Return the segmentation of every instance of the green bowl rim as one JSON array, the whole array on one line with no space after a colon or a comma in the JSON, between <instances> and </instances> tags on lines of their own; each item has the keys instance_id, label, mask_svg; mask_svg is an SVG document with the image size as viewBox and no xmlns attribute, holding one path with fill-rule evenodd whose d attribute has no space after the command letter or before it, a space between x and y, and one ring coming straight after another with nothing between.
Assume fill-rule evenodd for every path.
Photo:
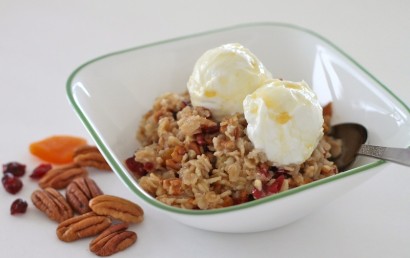
<instances>
[{"instance_id":1,"label":"green bowl rim","mask_svg":"<svg viewBox=\"0 0 410 258\"><path fill-rule=\"evenodd\" d=\"M256 22L236 25L169 39L122 50L106 54L95 58L81 65L71 73L66 84L66 90L68 99L82 122L106 159L118 176L128 188L142 199L152 205L163 210L175 213L189 215L206 215L230 212L245 209L263 204L302 192L306 190L338 180L373 168L385 163L385 161L379 160L350 170L339 174L316 181L273 195L263 198L238 205L223 208L207 210L190 210L170 206L163 203L150 196L137 186L136 181L122 169L121 165L116 160L103 142L95 129L82 111L75 99L72 90L72 84L77 74L83 69L89 65L108 57L146 48L195 37L242 28L267 26L284 27L297 30L311 35L319 39L328 44L354 64L372 79L383 89L394 98L410 113L410 108L386 86L377 79L362 66L346 53L330 41L315 32L299 26L291 24L275 22Z\"/></svg>"}]
</instances>

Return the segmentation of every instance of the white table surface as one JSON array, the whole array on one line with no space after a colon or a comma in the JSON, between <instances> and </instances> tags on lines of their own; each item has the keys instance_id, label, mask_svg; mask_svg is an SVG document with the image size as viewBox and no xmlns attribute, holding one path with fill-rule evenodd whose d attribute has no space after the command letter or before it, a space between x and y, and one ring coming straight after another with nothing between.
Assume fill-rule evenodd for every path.
<instances>
[{"instance_id":1,"label":"white table surface","mask_svg":"<svg viewBox=\"0 0 410 258\"><path fill-rule=\"evenodd\" d=\"M236 0L180 1L142 1L102 0L92 1L76 0L64 1L48 0L32 1L0 0L0 164L15 160L28 164L28 175L40 161L29 154L28 144L51 135L64 134L82 136L93 142L66 99L65 84L68 76L77 66L94 57L117 50L179 36L242 23L262 21L277 21L299 25L315 31L333 42L365 67L407 104L410 99L410 1L325 1L240 1ZM250 234L225 234L202 231L179 224L141 203L146 213L145 221L141 225L133 226L139 237L136 245L114 257L410 257L410 174L409 168L387 163L383 171L364 184L311 215L290 225L272 231ZM26 175L23 179L24 189L14 197L0 188L0 257L95 257L88 249L88 240L67 244L58 240L55 235L56 224L48 220L36 210L29 199L37 185ZM94 172L92 176L106 193L140 201L112 174ZM10 203L18 197L28 200L30 206L24 216L9 216Z\"/></svg>"}]
</instances>

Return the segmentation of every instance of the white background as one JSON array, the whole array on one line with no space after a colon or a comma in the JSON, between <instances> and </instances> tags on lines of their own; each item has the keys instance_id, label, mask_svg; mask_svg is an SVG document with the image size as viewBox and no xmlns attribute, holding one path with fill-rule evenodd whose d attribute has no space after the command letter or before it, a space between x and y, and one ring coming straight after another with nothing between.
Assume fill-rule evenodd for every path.
<instances>
[{"instance_id":1,"label":"white background","mask_svg":"<svg viewBox=\"0 0 410 258\"><path fill-rule=\"evenodd\" d=\"M166 39L242 23L265 21L285 22L305 27L320 34L340 47L386 85L406 103L410 100L410 1L326 1L260 1L219 0L195 1L172 1L72 0L68 1L48 0L28 1L0 0L0 164L15 160L28 164L28 173L41 162L29 154L28 144L51 135L64 134L82 136L93 142L66 100L65 85L68 76L76 67L92 58L109 52ZM145 206L146 218L142 224L131 227L139 236L137 244L115 257L410 257L410 174L409 168L387 163L383 171L364 184L311 215L297 222L273 231L250 234L225 234L202 231L184 226ZM89 239L68 244L58 241L55 235L56 225L36 210L29 199L36 185L27 175L23 179L24 189L14 197L0 188L0 257L96 257L87 250ZM106 193L118 195L138 202L135 196L112 174L93 171L91 175ZM9 216L10 203L18 196L29 201L29 208L24 216Z\"/></svg>"}]
</instances>

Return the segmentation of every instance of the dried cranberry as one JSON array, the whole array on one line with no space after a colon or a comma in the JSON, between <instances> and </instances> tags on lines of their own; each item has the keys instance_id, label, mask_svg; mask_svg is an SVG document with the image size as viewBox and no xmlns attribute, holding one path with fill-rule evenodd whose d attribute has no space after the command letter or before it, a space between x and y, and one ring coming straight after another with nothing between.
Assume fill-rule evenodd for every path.
<instances>
[{"instance_id":1,"label":"dried cranberry","mask_svg":"<svg viewBox=\"0 0 410 258\"><path fill-rule=\"evenodd\" d=\"M125 162L129 170L131 170L135 175L139 177L143 176L147 174L147 172L144 168L144 165L141 163L136 161L134 157L129 157L131 158L127 158Z\"/></svg>"},{"instance_id":2,"label":"dried cranberry","mask_svg":"<svg viewBox=\"0 0 410 258\"><path fill-rule=\"evenodd\" d=\"M261 191L255 188L252 191L252 195L254 199L258 199L274 194L279 193L285 179L285 177L283 174L279 175L271 185L263 184ZM260 168L263 168L263 166L260 166Z\"/></svg>"},{"instance_id":3,"label":"dried cranberry","mask_svg":"<svg viewBox=\"0 0 410 258\"><path fill-rule=\"evenodd\" d=\"M20 213L23 214L26 212L28 204L27 203L27 202L22 199L19 198L14 201L11 206L10 211L12 215Z\"/></svg>"},{"instance_id":4,"label":"dried cranberry","mask_svg":"<svg viewBox=\"0 0 410 258\"><path fill-rule=\"evenodd\" d=\"M12 173L14 176L19 177L23 176L25 173L26 167L25 165L18 162L10 162L6 164L3 164L3 173Z\"/></svg>"},{"instance_id":5,"label":"dried cranberry","mask_svg":"<svg viewBox=\"0 0 410 258\"><path fill-rule=\"evenodd\" d=\"M11 173L5 173L3 177L2 178L2 183L6 191L12 194L16 194L18 192L22 189L23 185L22 181L17 177L16 177Z\"/></svg>"},{"instance_id":6,"label":"dried cranberry","mask_svg":"<svg viewBox=\"0 0 410 258\"><path fill-rule=\"evenodd\" d=\"M35 179L39 179L43 177L52 167L52 165L51 164L43 163L45 164L41 164L35 168L30 176L30 178Z\"/></svg>"},{"instance_id":7,"label":"dried cranberry","mask_svg":"<svg viewBox=\"0 0 410 258\"><path fill-rule=\"evenodd\" d=\"M153 168L154 170L154 164L151 162L147 162L145 163L144 164L144 169L148 171L152 170Z\"/></svg>"},{"instance_id":8,"label":"dried cranberry","mask_svg":"<svg viewBox=\"0 0 410 258\"><path fill-rule=\"evenodd\" d=\"M183 107L183 108L187 106L192 106L191 101L189 100L184 100L182 101Z\"/></svg>"},{"instance_id":9,"label":"dried cranberry","mask_svg":"<svg viewBox=\"0 0 410 258\"><path fill-rule=\"evenodd\" d=\"M210 134L219 132L220 128L220 126L218 123L217 125L208 127L205 127L201 128L201 129L203 133L207 133Z\"/></svg>"},{"instance_id":10,"label":"dried cranberry","mask_svg":"<svg viewBox=\"0 0 410 258\"><path fill-rule=\"evenodd\" d=\"M267 190L268 194L274 194L279 192L281 188L285 178L283 175L280 175L279 177L275 179L275 180L271 185L267 187Z\"/></svg>"},{"instance_id":11,"label":"dried cranberry","mask_svg":"<svg viewBox=\"0 0 410 258\"><path fill-rule=\"evenodd\" d=\"M254 199L259 199L266 196L266 194L261 190L259 190L255 188L252 191L252 195Z\"/></svg>"},{"instance_id":12,"label":"dried cranberry","mask_svg":"<svg viewBox=\"0 0 410 258\"><path fill-rule=\"evenodd\" d=\"M205 139L203 134L197 134L196 136L196 140L197 144L202 145L206 145L207 143Z\"/></svg>"}]
</instances>

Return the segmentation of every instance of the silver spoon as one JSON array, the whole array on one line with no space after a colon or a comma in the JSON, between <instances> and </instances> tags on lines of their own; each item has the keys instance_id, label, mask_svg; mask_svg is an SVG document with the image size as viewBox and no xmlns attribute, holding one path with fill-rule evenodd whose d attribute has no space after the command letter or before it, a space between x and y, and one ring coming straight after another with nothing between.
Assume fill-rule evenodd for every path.
<instances>
[{"instance_id":1,"label":"silver spoon","mask_svg":"<svg viewBox=\"0 0 410 258\"><path fill-rule=\"evenodd\" d=\"M354 161L357 155L362 155L372 157L378 159L385 160L400 164L407 166L410 166L410 149L385 147L365 144L368 135L365 127L359 124L353 123L344 123L332 126L331 132L330 134L334 137L342 140L342 153L333 160L341 173L345 171Z\"/></svg>"}]
</instances>

